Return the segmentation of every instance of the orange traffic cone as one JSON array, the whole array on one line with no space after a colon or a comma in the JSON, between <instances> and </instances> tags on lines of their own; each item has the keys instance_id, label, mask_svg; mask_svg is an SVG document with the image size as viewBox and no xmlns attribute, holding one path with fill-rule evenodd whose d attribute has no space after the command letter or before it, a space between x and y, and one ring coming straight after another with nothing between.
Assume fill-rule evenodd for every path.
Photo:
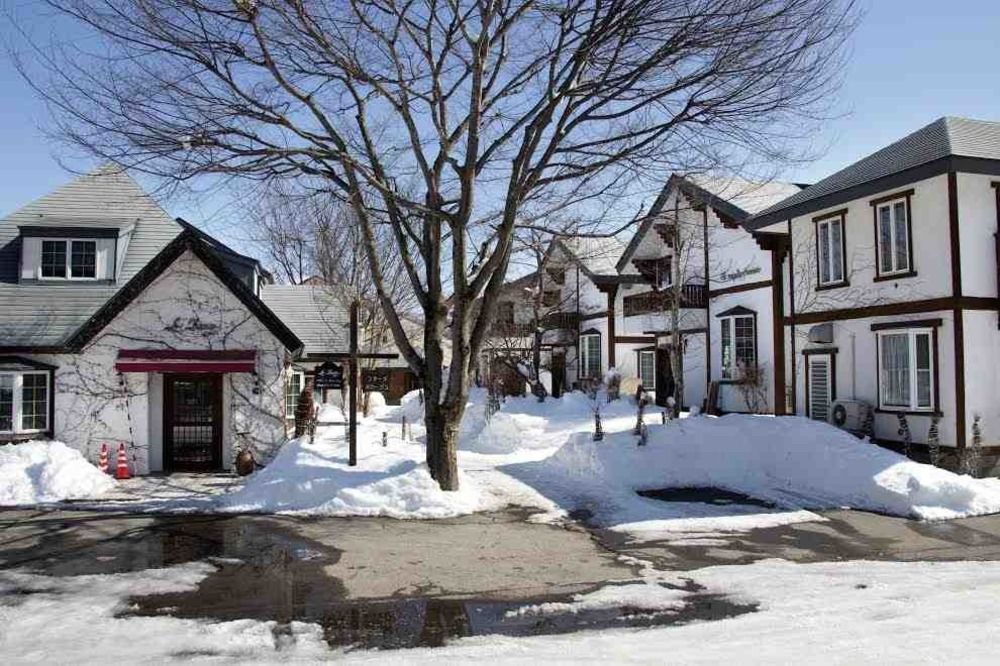
<instances>
[{"instance_id":1,"label":"orange traffic cone","mask_svg":"<svg viewBox=\"0 0 1000 666\"><path fill-rule=\"evenodd\" d=\"M109 462L109 458L108 449L107 443L103 443L100 451L98 467L99 471L103 473L108 473Z\"/></svg>"},{"instance_id":2,"label":"orange traffic cone","mask_svg":"<svg viewBox=\"0 0 1000 666\"><path fill-rule=\"evenodd\" d=\"M121 443L119 447L117 458L117 464L115 477L120 480L129 479L131 476L128 465L127 457L123 443Z\"/></svg>"}]
</instances>

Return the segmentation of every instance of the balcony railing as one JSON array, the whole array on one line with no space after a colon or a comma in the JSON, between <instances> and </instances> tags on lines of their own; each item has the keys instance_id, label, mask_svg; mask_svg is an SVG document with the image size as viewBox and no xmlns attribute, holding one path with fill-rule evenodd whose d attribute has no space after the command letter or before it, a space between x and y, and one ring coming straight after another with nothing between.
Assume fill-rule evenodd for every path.
<instances>
[{"instance_id":1,"label":"balcony railing","mask_svg":"<svg viewBox=\"0 0 1000 666\"><path fill-rule=\"evenodd\" d=\"M542 327L546 330L571 329L575 330L578 326L580 319L580 315L575 312L552 312L542 318Z\"/></svg>"},{"instance_id":2,"label":"balcony railing","mask_svg":"<svg viewBox=\"0 0 1000 666\"><path fill-rule=\"evenodd\" d=\"M520 338L534 336L535 326L531 323L521 323L506 321L496 321L491 328L491 337Z\"/></svg>"},{"instance_id":3,"label":"balcony railing","mask_svg":"<svg viewBox=\"0 0 1000 666\"><path fill-rule=\"evenodd\" d=\"M665 311L670 308L673 297L673 289L668 289L660 291L651 291L624 297L623 302L624 316L632 316ZM690 284L682 286L680 308L707 308L707 290L704 284Z\"/></svg>"}]
</instances>

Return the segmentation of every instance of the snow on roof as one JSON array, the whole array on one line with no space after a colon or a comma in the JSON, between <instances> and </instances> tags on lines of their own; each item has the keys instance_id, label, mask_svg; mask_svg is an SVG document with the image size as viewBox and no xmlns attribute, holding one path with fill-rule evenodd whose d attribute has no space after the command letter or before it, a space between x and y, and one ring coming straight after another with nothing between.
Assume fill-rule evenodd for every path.
<instances>
[{"instance_id":1,"label":"snow on roof","mask_svg":"<svg viewBox=\"0 0 1000 666\"><path fill-rule=\"evenodd\" d=\"M566 237L559 239L563 246L591 273L597 275L618 275L616 264L627 246L619 238L613 237Z\"/></svg>"},{"instance_id":2,"label":"snow on roof","mask_svg":"<svg viewBox=\"0 0 1000 666\"><path fill-rule=\"evenodd\" d=\"M802 187L797 184L775 180L762 182L749 180L734 176L711 175L689 177L690 181L718 197L727 201L751 214L759 212L801 191Z\"/></svg>"}]
</instances>

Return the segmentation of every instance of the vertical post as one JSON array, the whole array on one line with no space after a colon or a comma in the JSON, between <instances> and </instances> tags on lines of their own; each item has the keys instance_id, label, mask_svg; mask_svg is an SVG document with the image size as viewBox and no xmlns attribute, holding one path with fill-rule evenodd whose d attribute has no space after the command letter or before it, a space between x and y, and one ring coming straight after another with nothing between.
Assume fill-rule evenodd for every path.
<instances>
[{"instance_id":1,"label":"vertical post","mask_svg":"<svg viewBox=\"0 0 1000 666\"><path fill-rule=\"evenodd\" d=\"M357 361L358 347L358 300L353 300L350 309L349 340L349 357L348 361L350 377L349 406L349 466L357 466L357 411L358 373Z\"/></svg>"}]
</instances>

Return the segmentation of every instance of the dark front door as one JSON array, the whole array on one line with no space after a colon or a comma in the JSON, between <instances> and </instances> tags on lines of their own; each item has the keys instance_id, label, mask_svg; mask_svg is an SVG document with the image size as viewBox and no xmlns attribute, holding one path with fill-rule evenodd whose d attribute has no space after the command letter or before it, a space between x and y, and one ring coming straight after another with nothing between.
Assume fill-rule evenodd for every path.
<instances>
[{"instance_id":1,"label":"dark front door","mask_svg":"<svg viewBox=\"0 0 1000 666\"><path fill-rule=\"evenodd\" d=\"M218 374L166 374L164 378L164 465L167 472L182 471L216 471L222 469L222 376Z\"/></svg>"},{"instance_id":2,"label":"dark front door","mask_svg":"<svg viewBox=\"0 0 1000 666\"><path fill-rule=\"evenodd\" d=\"M551 359L552 393L553 397L557 398L561 397L564 390L565 382L566 365L565 360L565 353L558 353L553 352Z\"/></svg>"},{"instance_id":3,"label":"dark front door","mask_svg":"<svg viewBox=\"0 0 1000 666\"><path fill-rule=\"evenodd\" d=\"M673 395L675 387L669 353L667 349L658 347L655 352L656 380L655 401L657 405L665 407L667 404L667 398Z\"/></svg>"}]
</instances>

